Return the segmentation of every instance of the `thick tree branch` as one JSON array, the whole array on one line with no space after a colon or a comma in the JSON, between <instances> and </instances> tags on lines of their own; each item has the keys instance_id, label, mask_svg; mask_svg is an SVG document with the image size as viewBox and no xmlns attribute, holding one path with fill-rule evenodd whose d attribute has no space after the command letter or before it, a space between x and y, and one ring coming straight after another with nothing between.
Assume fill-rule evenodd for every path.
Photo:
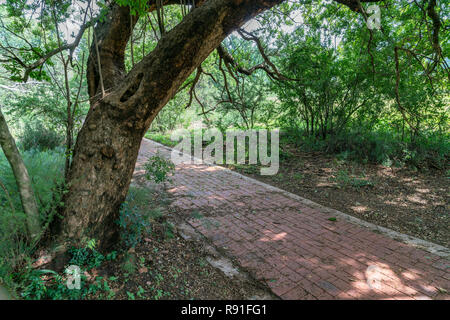
<instances>
[{"instance_id":1,"label":"thick tree branch","mask_svg":"<svg viewBox=\"0 0 450 320\"><path fill-rule=\"evenodd\" d=\"M288 80L293 81L301 81L297 79L290 78L280 73L273 63L269 60L266 54L262 51L263 58L265 62L255 65L250 68L245 68L237 63L231 55L226 50L221 44L217 49L220 58L224 61L226 66L229 71L230 75L238 82L237 77L232 73L231 66L237 71L235 72L246 75L252 75L255 71L259 70L263 70L271 79L279 81L284 81Z\"/></svg>"}]
</instances>

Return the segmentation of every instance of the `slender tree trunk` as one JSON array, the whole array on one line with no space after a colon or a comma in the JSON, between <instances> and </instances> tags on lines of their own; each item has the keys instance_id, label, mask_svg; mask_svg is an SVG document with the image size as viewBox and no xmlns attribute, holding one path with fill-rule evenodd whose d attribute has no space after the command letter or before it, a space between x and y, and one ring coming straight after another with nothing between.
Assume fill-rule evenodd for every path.
<instances>
[{"instance_id":1,"label":"slender tree trunk","mask_svg":"<svg viewBox=\"0 0 450 320\"><path fill-rule=\"evenodd\" d=\"M65 166L64 171L65 179L67 179L68 172L69 170L73 145L73 128L72 107L72 103L71 96L69 79L68 70L68 66L69 60L65 60L61 53L61 59L63 63L64 71L64 79L66 94L65 92L66 102L66 111L67 115L66 124L66 141L65 162Z\"/></svg>"},{"instance_id":2,"label":"slender tree trunk","mask_svg":"<svg viewBox=\"0 0 450 320\"><path fill-rule=\"evenodd\" d=\"M41 227L40 226L39 212L31 182L28 172L14 140L9 130L5 119L1 111L1 106L0 109L0 145L4 152L7 159L10 164L14 174L18 188L23 208L24 211L27 217L27 225L29 236L32 241L37 240L40 234Z\"/></svg>"}]
</instances>

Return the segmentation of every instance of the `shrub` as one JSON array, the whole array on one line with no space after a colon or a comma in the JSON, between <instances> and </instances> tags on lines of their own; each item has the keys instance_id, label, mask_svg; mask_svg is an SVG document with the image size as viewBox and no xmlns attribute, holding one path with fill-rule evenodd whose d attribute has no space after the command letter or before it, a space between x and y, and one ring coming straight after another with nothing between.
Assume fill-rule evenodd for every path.
<instances>
[{"instance_id":1,"label":"shrub","mask_svg":"<svg viewBox=\"0 0 450 320\"><path fill-rule=\"evenodd\" d=\"M53 150L40 151L35 148L21 153L31 179L34 191L38 199L37 199L40 209L42 222L46 217L55 205L59 205L59 196L55 191L56 188L62 186L64 179L63 171L64 169L64 152L63 148L57 148ZM21 204L15 178L10 166L3 153L0 151L0 177L1 181L5 186L11 196L16 211L21 211ZM7 198L3 190L0 193L0 207L7 206Z\"/></svg>"},{"instance_id":2,"label":"shrub","mask_svg":"<svg viewBox=\"0 0 450 320\"><path fill-rule=\"evenodd\" d=\"M17 280L20 284L21 290L21 297L28 300L41 299L82 299L93 295L99 298L103 298L106 293L109 298L114 295L108 284L107 280L97 276L94 281L88 283L87 278L84 273L93 268L100 267L104 260L113 260L116 256L115 252L110 253L106 257L99 253L95 248L95 240L89 240L84 247L78 248L71 248L68 252L71 256L69 264L78 266L80 269L80 290L73 290L69 289L66 282L68 278L64 273L60 274L52 270L37 270L29 268L27 272L20 274Z\"/></svg>"},{"instance_id":3,"label":"shrub","mask_svg":"<svg viewBox=\"0 0 450 320\"><path fill-rule=\"evenodd\" d=\"M93 268L99 267L105 259L105 257L95 249L95 240L91 240L83 247L79 248L71 247L68 251L72 258L69 262L70 265L76 265L80 267L83 267L89 270Z\"/></svg>"},{"instance_id":4,"label":"shrub","mask_svg":"<svg viewBox=\"0 0 450 320\"><path fill-rule=\"evenodd\" d=\"M153 181L157 183L165 182L169 180L169 175L173 174L175 170L175 165L171 161L164 158L159 155L155 155L148 160L144 165L146 173L146 179Z\"/></svg>"},{"instance_id":5,"label":"shrub","mask_svg":"<svg viewBox=\"0 0 450 320\"><path fill-rule=\"evenodd\" d=\"M0 274L0 283L11 289L13 292L16 289L13 277L13 272L27 263L27 258L30 253L30 249L24 237L26 233L26 217L24 213L20 211L11 211L8 207L4 207L0 204Z\"/></svg>"},{"instance_id":6,"label":"shrub","mask_svg":"<svg viewBox=\"0 0 450 320\"><path fill-rule=\"evenodd\" d=\"M143 236L150 229L149 215L145 209L144 211L141 204L142 202L142 193L141 189L130 188L126 201L121 206L119 217L117 222L121 229L121 239L127 247L134 247L141 241Z\"/></svg>"},{"instance_id":7,"label":"shrub","mask_svg":"<svg viewBox=\"0 0 450 320\"><path fill-rule=\"evenodd\" d=\"M165 134L157 133L147 132L145 136L146 138L150 139L167 146L173 147L177 145L179 143L176 141L172 141L170 138L170 134Z\"/></svg>"},{"instance_id":8,"label":"shrub","mask_svg":"<svg viewBox=\"0 0 450 320\"><path fill-rule=\"evenodd\" d=\"M389 166L411 166L417 168L424 168L447 169L450 152L450 141L446 135L431 134L425 133L413 141L409 140L402 141L401 136L395 132L387 130L368 131L363 129L347 130L335 135L330 135L325 140L314 137L309 137L301 133L301 130L285 129L287 134L282 138L282 142L296 145L304 150L308 150L321 151L336 154L339 160L345 160L356 161L364 163L374 163Z\"/></svg>"}]
</instances>

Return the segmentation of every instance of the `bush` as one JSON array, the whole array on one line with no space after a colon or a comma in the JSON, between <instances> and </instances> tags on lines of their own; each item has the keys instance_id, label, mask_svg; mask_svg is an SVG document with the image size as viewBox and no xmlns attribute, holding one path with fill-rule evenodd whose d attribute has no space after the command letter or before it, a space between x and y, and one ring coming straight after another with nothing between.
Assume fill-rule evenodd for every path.
<instances>
[{"instance_id":1,"label":"bush","mask_svg":"<svg viewBox=\"0 0 450 320\"><path fill-rule=\"evenodd\" d=\"M100 267L105 258L101 253L96 250L96 243L95 239L88 240L84 247L78 248L73 247L68 250L68 252L71 256L71 260L69 262L70 265L75 265L86 268L88 270L95 268Z\"/></svg>"},{"instance_id":2,"label":"bush","mask_svg":"<svg viewBox=\"0 0 450 320\"><path fill-rule=\"evenodd\" d=\"M102 277L96 277L94 281L88 281L85 272L95 268L100 267L105 260L114 260L116 257L116 251L112 252L105 257L95 249L95 240L88 240L84 247L78 248L71 247L68 252L71 257L69 264L78 266L80 269L80 290L73 290L68 288L66 271L60 274L52 270L38 270L29 268L27 272L20 274L17 280L19 281L21 290L21 297L28 300L43 299L83 299L92 296L101 299L106 297L110 298L114 296L114 292L110 288L106 279Z\"/></svg>"},{"instance_id":3,"label":"bush","mask_svg":"<svg viewBox=\"0 0 450 320\"><path fill-rule=\"evenodd\" d=\"M158 155L155 155L148 160L144 165L146 173L145 177L149 180L158 183L165 182L169 180L169 175L173 174L175 170L175 165L171 161L164 158Z\"/></svg>"},{"instance_id":4,"label":"bush","mask_svg":"<svg viewBox=\"0 0 450 320\"><path fill-rule=\"evenodd\" d=\"M31 124L30 123L26 123L22 134L19 138L18 143L22 150L26 151L31 149L46 150L52 150L59 146L63 145L64 138L54 130L49 129L40 123L36 122Z\"/></svg>"},{"instance_id":5,"label":"bush","mask_svg":"<svg viewBox=\"0 0 450 320\"><path fill-rule=\"evenodd\" d=\"M407 166L411 166L417 168L426 168L445 169L450 153L450 141L444 136L429 135L416 138L415 141L403 141L393 133L385 131L379 131L367 133L355 132L348 131L327 140L327 147L325 151L340 154L350 160L354 160L362 162L368 162L386 165Z\"/></svg>"},{"instance_id":6,"label":"bush","mask_svg":"<svg viewBox=\"0 0 450 320\"><path fill-rule=\"evenodd\" d=\"M121 239L127 247L134 247L141 241L144 234L149 231L150 227L149 216L143 208L144 197L146 189L142 189L130 188L126 201L121 206L118 223L121 228Z\"/></svg>"},{"instance_id":7,"label":"bush","mask_svg":"<svg viewBox=\"0 0 450 320\"><path fill-rule=\"evenodd\" d=\"M409 166L424 169L428 168L443 169L447 169L450 152L450 140L447 135L427 134L417 138L413 141L409 140L402 141L400 136L394 132L386 130L369 131L363 130L350 130L344 131L337 135L331 135L325 140L304 135L301 130L284 129L286 133L281 138L282 143L294 144L305 151L313 150L336 154L338 159L362 162L380 164L387 166Z\"/></svg>"},{"instance_id":8,"label":"bush","mask_svg":"<svg viewBox=\"0 0 450 320\"><path fill-rule=\"evenodd\" d=\"M170 134L166 134L156 133L147 132L145 136L146 138L150 139L167 146L174 147L179 143L176 141L172 141L170 138Z\"/></svg>"}]
</instances>

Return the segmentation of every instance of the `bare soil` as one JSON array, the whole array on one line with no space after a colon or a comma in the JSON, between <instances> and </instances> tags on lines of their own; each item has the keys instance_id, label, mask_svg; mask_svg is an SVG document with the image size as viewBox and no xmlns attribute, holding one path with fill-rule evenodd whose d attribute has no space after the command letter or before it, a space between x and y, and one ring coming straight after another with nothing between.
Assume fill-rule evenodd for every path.
<instances>
[{"instance_id":1,"label":"bare soil","mask_svg":"<svg viewBox=\"0 0 450 320\"><path fill-rule=\"evenodd\" d=\"M149 206L163 206L164 216L152 221L152 231L147 234L140 243L133 248L125 251L112 261L106 261L98 270L94 270L94 275L109 279L113 277L114 281L109 281L109 285L114 293L109 299L152 299L156 300L167 299L196 299L247 299L258 296L268 290L261 284L249 278L234 277L230 278L217 268L212 266L206 259L211 256L207 249L206 239L198 239L187 240L182 237L175 226L169 224L166 217L178 215L169 205L167 195L162 191L149 190Z\"/></svg>"}]
</instances>

